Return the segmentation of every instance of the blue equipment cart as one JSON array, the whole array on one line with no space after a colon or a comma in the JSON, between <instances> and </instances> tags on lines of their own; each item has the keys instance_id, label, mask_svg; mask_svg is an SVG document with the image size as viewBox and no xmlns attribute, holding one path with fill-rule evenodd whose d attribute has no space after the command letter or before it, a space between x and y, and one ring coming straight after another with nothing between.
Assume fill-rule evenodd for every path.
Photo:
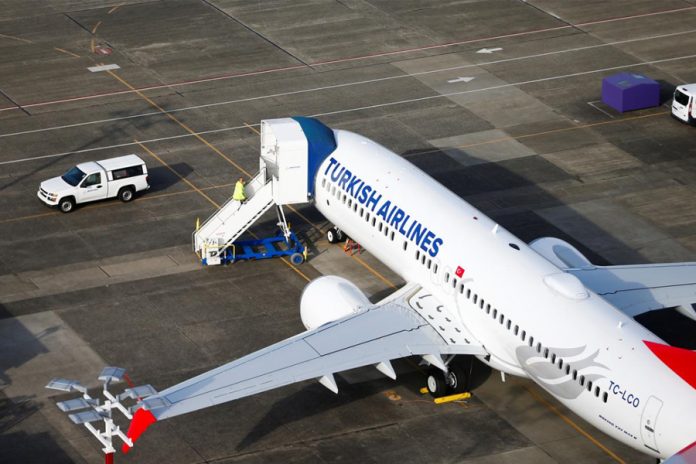
<instances>
[{"instance_id":1,"label":"blue equipment cart","mask_svg":"<svg viewBox=\"0 0 696 464\"><path fill-rule=\"evenodd\" d=\"M232 263L242 260L253 260L289 256L292 264L298 265L303 263L305 259L305 248L299 240L294 232L290 230L287 240L281 229L275 236L261 239L237 241L225 249L220 259L222 264Z\"/></svg>"}]
</instances>

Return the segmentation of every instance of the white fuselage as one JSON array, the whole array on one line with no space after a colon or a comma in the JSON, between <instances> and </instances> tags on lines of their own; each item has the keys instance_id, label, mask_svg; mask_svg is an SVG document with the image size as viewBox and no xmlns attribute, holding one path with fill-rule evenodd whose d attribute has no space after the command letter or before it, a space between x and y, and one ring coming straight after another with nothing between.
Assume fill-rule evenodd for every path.
<instances>
[{"instance_id":1,"label":"white fuselage","mask_svg":"<svg viewBox=\"0 0 696 464\"><path fill-rule=\"evenodd\" d=\"M334 131L338 147L322 164L316 175L315 200L317 208L330 220L408 282L416 282L433 293L491 354L481 360L506 373L530 378L580 416L609 435L647 454L665 458L691 443L696 435L696 392L657 358L644 344L644 340L665 343L655 335L589 290L476 209L404 159L370 140L347 131Z\"/></svg>"}]
</instances>

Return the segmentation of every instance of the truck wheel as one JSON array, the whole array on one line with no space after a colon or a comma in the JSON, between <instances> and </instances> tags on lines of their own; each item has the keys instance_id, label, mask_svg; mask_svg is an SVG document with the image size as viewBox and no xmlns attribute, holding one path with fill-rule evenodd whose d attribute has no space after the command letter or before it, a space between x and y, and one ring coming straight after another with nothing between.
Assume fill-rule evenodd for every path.
<instances>
[{"instance_id":1,"label":"truck wheel","mask_svg":"<svg viewBox=\"0 0 696 464\"><path fill-rule=\"evenodd\" d=\"M128 202L132 200L134 196L134 192L132 187L125 187L120 190L119 189L118 198L123 202Z\"/></svg>"},{"instance_id":2,"label":"truck wheel","mask_svg":"<svg viewBox=\"0 0 696 464\"><path fill-rule=\"evenodd\" d=\"M70 197L65 197L67 198L62 198L59 202L59 208L63 213L67 213L72 212L75 206L75 203L74 199Z\"/></svg>"},{"instance_id":3,"label":"truck wheel","mask_svg":"<svg viewBox=\"0 0 696 464\"><path fill-rule=\"evenodd\" d=\"M295 253L290 256L290 260L292 264L297 265L298 265L302 264L304 260L304 256L300 253Z\"/></svg>"}]
</instances>

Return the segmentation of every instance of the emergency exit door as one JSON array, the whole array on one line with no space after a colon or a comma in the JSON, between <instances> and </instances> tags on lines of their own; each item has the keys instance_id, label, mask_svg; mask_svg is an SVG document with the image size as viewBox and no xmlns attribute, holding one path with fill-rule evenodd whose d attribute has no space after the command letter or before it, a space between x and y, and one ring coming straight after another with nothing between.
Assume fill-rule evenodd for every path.
<instances>
[{"instance_id":1,"label":"emergency exit door","mask_svg":"<svg viewBox=\"0 0 696 464\"><path fill-rule=\"evenodd\" d=\"M655 452L660 452L656 441L655 430L658 416L664 402L653 396L651 396L644 408L641 418L641 435L644 445Z\"/></svg>"}]
</instances>

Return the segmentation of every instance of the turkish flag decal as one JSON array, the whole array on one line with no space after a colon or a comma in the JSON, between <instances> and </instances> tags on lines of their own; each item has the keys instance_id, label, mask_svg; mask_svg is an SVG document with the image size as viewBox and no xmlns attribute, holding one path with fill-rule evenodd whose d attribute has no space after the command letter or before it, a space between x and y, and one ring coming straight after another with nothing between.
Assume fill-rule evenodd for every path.
<instances>
[{"instance_id":1,"label":"turkish flag decal","mask_svg":"<svg viewBox=\"0 0 696 464\"><path fill-rule=\"evenodd\" d=\"M459 265L456 269L455 273L457 277L461 278L463 275L465 271L465 269L460 266Z\"/></svg>"}]
</instances>

